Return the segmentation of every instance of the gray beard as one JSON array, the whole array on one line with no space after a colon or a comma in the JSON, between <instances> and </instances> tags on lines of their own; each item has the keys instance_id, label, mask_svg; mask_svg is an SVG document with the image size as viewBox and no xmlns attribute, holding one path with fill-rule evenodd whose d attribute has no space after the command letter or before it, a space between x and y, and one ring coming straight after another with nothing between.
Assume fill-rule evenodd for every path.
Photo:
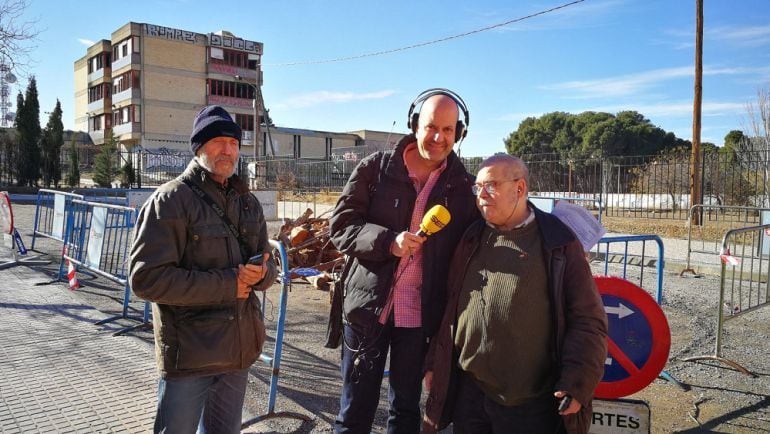
<instances>
[{"instance_id":1,"label":"gray beard","mask_svg":"<svg viewBox=\"0 0 770 434\"><path fill-rule=\"evenodd\" d=\"M198 163L208 172L216 175L214 162L206 154L202 153L196 157ZM235 173L235 165L233 165L233 170L230 171L230 173L223 177L226 179L229 178Z\"/></svg>"}]
</instances>

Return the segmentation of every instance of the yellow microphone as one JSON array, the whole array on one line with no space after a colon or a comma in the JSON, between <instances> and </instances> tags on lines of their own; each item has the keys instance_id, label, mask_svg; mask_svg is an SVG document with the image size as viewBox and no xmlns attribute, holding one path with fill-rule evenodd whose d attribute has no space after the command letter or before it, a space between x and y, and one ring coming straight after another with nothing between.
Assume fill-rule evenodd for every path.
<instances>
[{"instance_id":1,"label":"yellow microphone","mask_svg":"<svg viewBox=\"0 0 770 434\"><path fill-rule=\"evenodd\" d=\"M443 206L438 204L428 210L428 211L424 216L420 224L420 228L416 235L423 237L429 236L437 232L445 227L450 222L451 218L450 212Z\"/></svg>"}]
</instances>

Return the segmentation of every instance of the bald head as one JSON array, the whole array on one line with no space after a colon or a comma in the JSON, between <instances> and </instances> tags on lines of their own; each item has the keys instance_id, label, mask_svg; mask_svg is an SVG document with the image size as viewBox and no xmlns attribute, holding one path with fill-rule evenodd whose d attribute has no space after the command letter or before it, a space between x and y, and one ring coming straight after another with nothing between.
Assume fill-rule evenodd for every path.
<instances>
[{"instance_id":1,"label":"bald head","mask_svg":"<svg viewBox=\"0 0 770 434\"><path fill-rule=\"evenodd\" d=\"M459 119L459 109L456 102L448 95L439 94L432 96L425 100L420 110L419 125L423 125L427 117L433 117L436 113L448 111L447 116L451 116L455 122Z\"/></svg>"},{"instance_id":2,"label":"bald head","mask_svg":"<svg viewBox=\"0 0 770 434\"><path fill-rule=\"evenodd\" d=\"M502 169L504 174L510 179L524 179L528 191L529 183L529 173L528 168L525 162L519 158L508 154L499 153L487 158L480 164L479 169L480 170L486 167L490 167L494 166Z\"/></svg>"}]
</instances>

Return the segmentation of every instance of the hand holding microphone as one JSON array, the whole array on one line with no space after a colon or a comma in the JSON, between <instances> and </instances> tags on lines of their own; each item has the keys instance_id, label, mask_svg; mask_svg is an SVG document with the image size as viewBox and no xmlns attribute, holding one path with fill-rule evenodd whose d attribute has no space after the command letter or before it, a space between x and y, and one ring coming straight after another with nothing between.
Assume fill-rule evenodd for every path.
<instances>
[{"instance_id":1,"label":"hand holding microphone","mask_svg":"<svg viewBox=\"0 0 770 434\"><path fill-rule=\"evenodd\" d=\"M436 205L431 208L425 214L420 224L420 228L416 234L406 231L400 233L396 238L391 246L391 253L395 256L399 257L410 256L424 243L427 237L437 232L445 227L451 221L451 216L448 210L442 205Z\"/></svg>"}]
</instances>

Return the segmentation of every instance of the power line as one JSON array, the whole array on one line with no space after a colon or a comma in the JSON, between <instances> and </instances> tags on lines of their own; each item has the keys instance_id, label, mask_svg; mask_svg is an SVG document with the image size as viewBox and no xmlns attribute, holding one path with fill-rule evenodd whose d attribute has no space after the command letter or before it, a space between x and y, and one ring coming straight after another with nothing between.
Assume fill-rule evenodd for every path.
<instances>
[{"instance_id":1,"label":"power line","mask_svg":"<svg viewBox=\"0 0 770 434\"><path fill-rule=\"evenodd\" d=\"M514 19L467 32L429 41L392 49L373 52L350 56L331 59L319 60L300 61L274 64L260 64L264 67L272 67L293 66L332 63L347 61L370 57L385 55L443 42L468 36L508 25L566 8L585 1L586 0L576 0L552 8Z\"/></svg>"}]
</instances>

